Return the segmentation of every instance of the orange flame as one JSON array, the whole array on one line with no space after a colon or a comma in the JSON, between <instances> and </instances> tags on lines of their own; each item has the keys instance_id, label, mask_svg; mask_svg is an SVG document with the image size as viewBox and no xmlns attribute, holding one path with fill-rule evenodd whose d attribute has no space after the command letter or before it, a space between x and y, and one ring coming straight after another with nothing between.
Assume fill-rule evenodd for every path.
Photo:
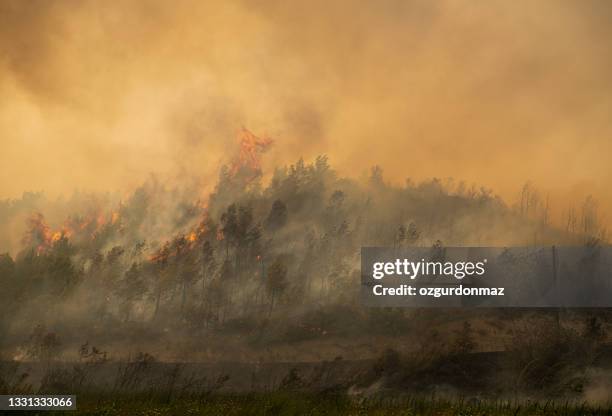
<instances>
[{"instance_id":1,"label":"orange flame","mask_svg":"<svg viewBox=\"0 0 612 416\"><path fill-rule=\"evenodd\" d=\"M24 243L34 248L37 255L39 255L47 251L52 247L53 243L57 241L62 237L62 233L53 233L45 220L44 216L40 213L34 213L28 220L28 231L24 239Z\"/></svg>"},{"instance_id":2,"label":"orange flame","mask_svg":"<svg viewBox=\"0 0 612 416\"><path fill-rule=\"evenodd\" d=\"M240 172L247 172L251 177L251 179L260 175L261 173L261 154L268 150L274 141L269 138L261 138L256 136L251 132L245 128L242 128L238 136L240 143L240 148L238 153L230 165L230 175L235 176Z\"/></svg>"},{"instance_id":3,"label":"orange flame","mask_svg":"<svg viewBox=\"0 0 612 416\"><path fill-rule=\"evenodd\" d=\"M114 225L118 224L120 220L119 213L115 211L110 213L110 215L106 215L100 211L86 217L68 217L64 223L60 230L53 231L46 222L44 216L40 213L33 214L28 220L28 230L23 242L25 244L35 248L37 254L41 254L47 251L57 242L64 238L70 238L77 237L94 239L99 232L101 228L109 224Z\"/></svg>"},{"instance_id":4,"label":"orange flame","mask_svg":"<svg viewBox=\"0 0 612 416\"><path fill-rule=\"evenodd\" d=\"M197 239L197 235L195 231L193 231L188 234L187 239L190 242L195 242Z\"/></svg>"}]
</instances>

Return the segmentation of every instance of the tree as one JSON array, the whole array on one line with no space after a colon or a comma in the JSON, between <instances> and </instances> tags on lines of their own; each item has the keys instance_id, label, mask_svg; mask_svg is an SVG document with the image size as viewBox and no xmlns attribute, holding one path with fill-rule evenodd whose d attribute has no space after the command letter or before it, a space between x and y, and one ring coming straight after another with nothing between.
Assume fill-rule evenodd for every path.
<instances>
[{"instance_id":1,"label":"tree","mask_svg":"<svg viewBox=\"0 0 612 416\"><path fill-rule=\"evenodd\" d=\"M201 255L202 281L202 305L204 305L206 297L206 288L208 284L208 277L211 271L214 270L214 251L212 246L209 241L205 241L202 246Z\"/></svg>"},{"instance_id":2,"label":"tree","mask_svg":"<svg viewBox=\"0 0 612 416\"><path fill-rule=\"evenodd\" d=\"M221 216L221 228L223 239L225 240L226 252L226 260L229 256L229 251L230 245L234 243L237 233L238 227L237 208L236 204L231 204L227 209Z\"/></svg>"},{"instance_id":3,"label":"tree","mask_svg":"<svg viewBox=\"0 0 612 416\"><path fill-rule=\"evenodd\" d=\"M272 231L280 230L287 222L287 207L285 203L279 199L274 201L268 216L265 222L266 228Z\"/></svg>"},{"instance_id":4,"label":"tree","mask_svg":"<svg viewBox=\"0 0 612 416\"><path fill-rule=\"evenodd\" d=\"M15 301L15 289L13 279L15 271L15 263L11 256L7 253L5 254L0 254L0 315L6 316L11 307L9 306ZM0 319L0 330L2 330L2 319Z\"/></svg>"},{"instance_id":5,"label":"tree","mask_svg":"<svg viewBox=\"0 0 612 416\"><path fill-rule=\"evenodd\" d=\"M406 232L406 242L410 245L411 245L415 244L420 237L420 232L414 222L411 222L408 227L407 231Z\"/></svg>"},{"instance_id":6,"label":"tree","mask_svg":"<svg viewBox=\"0 0 612 416\"><path fill-rule=\"evenodd\" d=\"M266 288L270 296L270 313L272 312L276 299L283 293L287 286L287 281L286 277L287 273L287 268L280 256L276 258L276 259L269 268L267 275Z\"/></svg>"},{"instance_id":7,"label":"tree","mask_svg":"<svg viewBox=\"0 0 612 416\"><path fill-rule=\"evenodd\" d=\"M398 247L402 247L406 242L409 246L413 244L419 239L420 233L417 228L413 221L406 227L403 223L399 226L395 234L394 240L394 244Z\"/></svg>"},{"instance_id":8,"label":"tree","mask_svg":"<svg viewBox=\"0 0 612 416\"><path fill-rule=\"evenodd\" d=\"M53 255L47 257L44 268L44 272L53 293L59 296L65 295L76 286L80 279L81 275L80 271L76 269L71 259L68 255Z\"/></svg>"},{"instance_id":9,"label":"tree","mask_svg":"<svg viewBox=\"0 0 612 416\"><path fill-rule=\"evenodd\" d=\"M369 180L371 186L375 188L380 188L384 187L383 171L381 167L378 165L376 165L371 168L371 172Z\"/></svg>"},{"instance_id":10,"label":"tree","mask_svg":"<svg viewBox=\"0 0 612 416\"><path fill-rule=\"evenodd\" d=\"M12 277L15 269L15 265L14 261L11 256L7 253L3 254L0 254L0 282L6 281Z\"/></svg>"},{"instance_id":11,"label":"tree","mask_svg":"<svg viewBox=\"0 0 612 416\"><path fill-rule=\"evenodd\" d=\"M585 237L599 237L598 233L599 229L598 206L597 202L590 194L584 201L582 206L581 221L582 231Z\"/></svg>"},{"instance_id":12,"label":"tree","mask_svg":"<svg viewBox=\"0 0 612 416\"><path fill-rule=\"evenodd\" d=\"M189 286L191 286L197 275L197 259L196 261L197 252L192 250L185 235L181 234L173 240L171 247L174 255L172 264L173 266L173 274L174 278L172 296L173 298L177 286L180 285L181 290L180 309L182 313L184 311L187 299L187 290Z\"/></svg>"},{"instance_id":13,"label":"tree","mask_svg":"<svg viewBox=\"0 0 612 416\"><path fill-rule=\"evenodd\" d=\"M444 262L446 257L446 249L445 249L441 240L436 240L436 241L432 247L430 253L431 261L438 262Z\"/></svg>"},{"instance_id":14,"label":"tree","mask_svg":"<svg viewBox=\"0 0 612 416\"><path fill-rule=\"evenodd\" d=\"M143 298L143 297L146 292L146 287L142 278L142 274L139 266L134 262L129 269L125 273L123 279L120 280L117 285L116 292L122 303L122 308L124 315L124 321L129 321L133 303Z\"/></svg>"},{"instance_id":15,"label":"tree","mask_svg":"<svg viewBox=\"0 0 612 416\"><path fill-rule=\"evenodd\" d=\"M403 244L406 239L407 231L406 227L403 224L398 227L395 240L397 247L402 247Z\"/></svg>"},{"instance_id":16,"label":"tree","mask_svg":"<svg viewBox=\"0 0 612 416\"><path fill-rule=\"evenodd\" d=\"M230 259L230 248L233 248L234 262L234 272L240 274L253 259L257 249L257 245L261 236L260 224L254 222L252 210L251 206L242 206L235 204L231 204L221 216L222 238L225 242L226 252L226 260Z\"/></svg>"},{"instance_id":17,"label":"tree","mask_svg":"<svg viewBox=\"0 0 612 416\"><path fill-rule=\"evenodd\" d=\"M61 343L57 334L53 332L49 332L44 325L40 324L36 326L29 339L29 343L26 354L31 359L47 363L57 358L60 352Z\"/></svg>"},{"instance_id":18,"label":"tree","mask_svg":"<svg viewBox=\"0 0 612 416\"><path fill-rule=\"evenodd\" d=\"M168 259L170 255L170 251L169 244L165 243L155 254L152 258L154 268L156 277L156 283L155 306L153 317L154 320L158 316L163 288L165 284L166 276L167 275L166 271L168 263Z\"/></svg>"}]
</instances>

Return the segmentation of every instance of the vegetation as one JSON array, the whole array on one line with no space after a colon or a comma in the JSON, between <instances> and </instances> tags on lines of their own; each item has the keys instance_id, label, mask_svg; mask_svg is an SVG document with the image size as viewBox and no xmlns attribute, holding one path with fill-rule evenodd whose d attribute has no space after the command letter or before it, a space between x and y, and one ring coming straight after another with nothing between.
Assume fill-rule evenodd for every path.
<instances>
[{"instance_id":1,"label":"vegetation","mask_svg":"<svg viewBox=\"0 0 612 416\"><path fill-rule=\"evenodd\" d=\"M18 213L34 209L73 212L59 225L49 226L41 212L36 211L28 218L21 248L15 257L4 253L0 258L0 295L3 312L11 311L11 321L27 314L29 322L51 326L49 307L64 325L84 325L95 320L111 326L161 324L170 329L212 329L231 321L291 314L287 309L307 311L328 305L356 305L359 247L429 245L442 251L444 245L530 244L535 243L590 241L600 236L594 203L588 200L577 223L584 223L583 234L551 228L537 194L530 185L524 188L517 209L508 206L489 191L437 180L397 187L386 184L380 166L373 169L367 184L337 177L324 156L309 164L301 160L291 166L276 171L267 187L261 187L259 167L240 166L222 169L219 181L207 204L192 200L191 193L179 188L169 189L154 180L138 189L125 201L116 202L87 196L74 197L64 211L44 204L41 196L26 195L24 199L0 203L1 224L9 224ZM20 336L27 336L34 328L24 328ZM86 206L85 212L73 211Z\"/></svg>"},{"instance_id":2,"label":"vegetation","mask_svg":"<svg viewBox=\"0 0 612 416\"><path fill-rule=\"evenodd\" d=\"M101 414L145 412L144 403L162 413L214 413L221 409L253 409L253 413L297 414L306 408L312 414L382 412L380 413L485 414L495 409L502 413L525 410L502 403L432 401L426 406L420 398L401 402L354 399L344 394L352 388L426 392L440 383L461 384L474 391L490 389L523 394L527 391L560 397L584 382L584 372L594 363L606 338L606 315L578 314L568 324L533 332L534 327L516 328L517 322L546 321L549 315L535 311L438 311L362 308L359 301L359 255L361 246L429 246L443 255L446 245L602 244L605 240L592 199L581 210L573 210L569 227L551 227L547 209L531 186L524 188L516 207L507 204L490 191L438 179L397 187L385 182L381 167L374 167L367 182L339 178L323 156L310 163L302 161L275 171L268 185L262 185L259 164L223 167L213 194L198 200L196 189L149 181L124 200L80 194L67 201L49 202L40 195L27 194L20 200L0 202L0 225L7 228L28 214L18 251L0 255L0 351L12 364L31 361L43 363L46 371L39 379L0 376L5 390L30 392L55 386L74 391L104 369L118 365L115 394L135 394L146 370L157 369L172 376L163 383L182 383L179 369L168 369L161 364L168 361L243 362L315 362L309 380L300 371L284 369L282 380L270 381L270 389L280 393L237 395L217 391L227 380L221 378L207 381L205 399L187 396L184 402L132 396L126 403L101 396ZM47 220L43 213L71 212L67 218ZM498 381L481 376L486 369L502 371ZM504 359L480 353L487 350L507 350ZM575 410L550 404L537 412ZM489 341L506 342L503 348L486 347ZM336 384L332 383L336 373L351 376ZM73 368L62 367L64 361L80 363ZM284 395L284 390L300 391L297 395ZM571 326L584 321L583 329Z\"/></svg>"}]
</instances>

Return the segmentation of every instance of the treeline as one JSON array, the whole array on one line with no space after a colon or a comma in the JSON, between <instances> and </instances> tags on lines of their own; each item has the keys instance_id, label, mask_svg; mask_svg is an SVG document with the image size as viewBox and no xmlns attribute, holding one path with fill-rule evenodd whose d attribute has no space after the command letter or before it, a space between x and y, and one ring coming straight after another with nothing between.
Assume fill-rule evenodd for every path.
<instances>
[{"instance_id":1,"label":"treeline","mask_svg":"<svg viewBox=\"0 0 612 416\"><path fill-rule=\"evenodd\" d=\"M380 167L374 167L366 182L339 177L323 155L310 163L300 160L293 165L277 169L267 186L262 185L260 172L223 168L214 191L208 198L199 198L192 189L169 188L154 180L147 182L122 203L79 204L87 208L84 214L74 214L57 227L48 226L42 213L35 213L28 221L22 249L17 255L0 255L0 283L1 333L10 334L30 330L36 323L53 321L67 327L83 327L94 323L116 328L129 323L194 330L212 330L241 319L283 319L328 305L353 305L358 302L359 251L362 246L461 245L518 245L583 242L589 236L574 229L556 229L530 215L536 204L531 190L525 190L519 208L511 208L489 190L435 179L419 183L408 181L401 187L387 185Z\"/></svg>"}]
</instances>

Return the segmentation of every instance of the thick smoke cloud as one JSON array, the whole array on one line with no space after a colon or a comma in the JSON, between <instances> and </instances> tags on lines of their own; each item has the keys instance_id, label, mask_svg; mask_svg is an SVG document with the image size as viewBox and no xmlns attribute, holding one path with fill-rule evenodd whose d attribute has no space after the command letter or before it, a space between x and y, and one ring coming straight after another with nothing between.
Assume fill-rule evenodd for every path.
<instances>
[{"instance_id":1,"label":"thick smoke cloud","mask_svg":"<svg viewBox=\"0 0 612 416\"><path fill-rule=\"evenodd\" d=\"M593 192L608 212L612 202L608 184L612 178L608 157L612 152L609 112L612 99L612 53L609 48L612 8L609 2L544 1L519 5L502 0L483 3L385 0L366 4L340 0L293 3L279 1L179 2L23 1L0 1L0 197L15 197L25 190L44 190L53 195L80 189L111 190L135 187L152 171L173 176L195 175L205 178L215 174L241 126L278 139L266 162L269 167L326 152L342 174L357 176L374 164L383 165L387 179L401 184L406 177L454 177L494 188L508 199L513 199L524 181L531 180L550 194L558 215L578 198Z\"/></svg>"}]
</instances>

